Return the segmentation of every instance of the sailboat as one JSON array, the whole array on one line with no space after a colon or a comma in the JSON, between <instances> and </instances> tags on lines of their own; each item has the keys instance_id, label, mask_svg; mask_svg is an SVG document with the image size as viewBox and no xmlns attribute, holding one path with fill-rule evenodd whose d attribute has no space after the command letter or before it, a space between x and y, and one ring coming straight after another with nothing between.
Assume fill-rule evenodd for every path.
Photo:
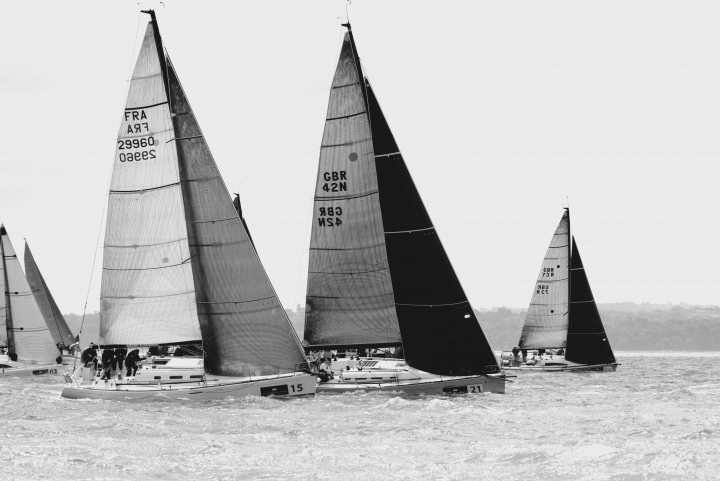
<instances>
[{"instance_id":1,"label":"sailboat","mask_svg":"<svg viewBox=\"0 0 720 481\"><path fill-rule=\"evenodd\" d=\"M70 351L71 347L76 343L76 339L73 335L68 325L54 299L36 263L27 241L25 241L24 256L25 270L27 281L56 346L62 354L64 362L69 362L75 359Z\"/></svg>"},{"instance_id":2,"label":"sailboat","mask_svg":"<svg viewBox=\"0 0 720 481\"><path fill-rule=\"evenodd\" d=\"M584 370L615 371L618 365L609 342L594 299L575 239L571 234L569 208L565 208L563 215L554 233L540 270L518 345L512 352L503 352L501 356L506 369L517 370L551 371ZM529 359L528 352L533 353Z\"/></svg>"},{"instance_id":3,"label":"sailboat","mask_svg":"<svg viewBox=\"0 0 720 481\"><path fill-rule=\"evenodd\" d=\"M366 349L394 350L395 358L361 358L356 368L342 356L330 366L335 373L334 378L319 384L318 391L383 390L424 393L463 392L504 392L506 380L470 305L423 204L371 86L362 69L350 24L345 23L346 31L331 89L319 161L309 258L304 343L307 352L338 350L363 354Z\"/></svg>"},{"instance_id":4,"label":"sailboat","mask_svg":"<svg viewBox=\"0 0 720 481\"><path fill-rule=\"evenodd\" d=\"M44 318L37 304L5 227L0 224L0 251L2 258L0 264L0 283L4 294L0 301L0 375L36 375L57 373L58 365L62 363L59 350L54 343Z\"/></svg>"},{"instance_id":5,"label":"sailboat","mask_svg":"<svg viewBox=\"0 0 720 481\"><path fill-rule=\"evenodd\" d=\"M308 374L302 347L256 253L210 152L169 57L163 47L155 13L149 9L149 21L132 77L118 137L108 204L103 256L100 322L100 349L130 350L124 361L127 371L87 377L81 372L67 377L63 397L129 400L164 399L201 400L250 395L269 396L297 396L315 394L316 376ZM147 359L135 372L129 361L132 352Z\"/></svg>"}]
</instances>

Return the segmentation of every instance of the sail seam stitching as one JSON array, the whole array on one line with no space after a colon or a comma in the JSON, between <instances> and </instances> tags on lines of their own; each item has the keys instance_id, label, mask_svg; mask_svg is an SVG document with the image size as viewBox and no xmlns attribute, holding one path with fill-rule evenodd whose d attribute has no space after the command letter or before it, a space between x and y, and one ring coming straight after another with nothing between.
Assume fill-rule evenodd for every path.
<instances>
[{"instance_id":1,"label":"sail seam stitching","mask_svg":"<svg viewBox=\"0 0 720 481\"><path fill-rule=\"evenodd\" d=\"M395 231L385 231L384 234L397 234L410 233L427 231L434 230L434 226L433 226L426 228L409 230Z\"/></svg>"}]
</instances>

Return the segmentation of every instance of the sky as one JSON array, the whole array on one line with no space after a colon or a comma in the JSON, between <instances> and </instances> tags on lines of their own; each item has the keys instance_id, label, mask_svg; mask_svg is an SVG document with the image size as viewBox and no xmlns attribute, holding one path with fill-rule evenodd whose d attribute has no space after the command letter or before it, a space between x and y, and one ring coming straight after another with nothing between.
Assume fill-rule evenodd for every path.
<instances>
[{"instance_id":1,"label":"sky","mask_svg":"<svg viewBox=\"0 0 720 481\"><path fill-rule=\"evenodd\" d=\"M347 6L360 57L423 200L470 301L476 308L528 306L544 253L569 198L573 229L597 302L720 304L720 226L720 2L712 1L424 1L259 1L73 2L0 0L0 217L19 252L26 237L44 276L63 313L99 309L102 228L116 137L130 77L148 17L139 13L140 8L156 8L162 37L227 186L242 196L244 213L264 265L285 307L304 305L314 186L329 90L339 52Z\"/></svg>"}]
</instances>

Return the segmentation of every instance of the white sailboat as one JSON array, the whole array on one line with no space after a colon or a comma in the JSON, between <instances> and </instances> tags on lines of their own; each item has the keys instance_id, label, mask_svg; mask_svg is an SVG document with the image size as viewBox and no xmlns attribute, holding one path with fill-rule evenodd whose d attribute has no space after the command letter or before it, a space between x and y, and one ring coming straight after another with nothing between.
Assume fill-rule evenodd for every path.
<instances>
[{"instance_id":1,"label":"white sailboat","mask_svg":"<svg viewBox=\"0 0 720 481\"><path fill-rule=\"evenodd\" d=\"M261 263L229 195L162 42L154 12L146 10L151 16L132 78L120 128L109 197L103 257L100 333L101 349L148 350L148 363L135 372L117 370L109 380L96 375L84 376L79 372L67 377L63 397L128 400L167 399L212 399L250 395L297 396L315 394L316 378L302 370L307 366L299 341ZM150 348L173 351L175 355L156 358L150 363Z\"/></svg>"},{"instance_id":2,"label":"white sailboat","mask_svg":"<svg viewBox=\"0 0 720 481\"><path fill-rule=\"evenodd\" d=\"M618 365L604 329L575 240L571 234L569 208L566 208L553 236L543 261L526 317L518 345L511 351L501 353L505 369L527 371L555 371L582 370L615 371Z\"/></svg>"},{"instance_id":3,"label":"white sailboat","mask_svg":"<svg viewBox=\"0 0 720 481\"><path fill-rule=\"evenodd\" d=\"M308 278L304 344L307 352L335 350L363 353L366 349L395 349L396 358L364 358L351 362L341 358L329 366L335 373L333 378L319 384L318 391L337 392L360 390L381 390L424 393L462 392L504 392L506 380L469 303L424 206L370 84L361 67L352 31L348 24L331 89L321 149L315 195Z\"/></svg>"},{"instance_id":4,"label":"white sailboat","mask_svg":"<svg viewBox=\"0 0 720 481\"><path fill-rule=\"evenodd\" d=\"M0 376L36 375L57 373L62 361L59 350L54 343L44 318L37 304L5 227L0 224L0 282L3 294L0 301Z\"/></svg>"}]
</instances>

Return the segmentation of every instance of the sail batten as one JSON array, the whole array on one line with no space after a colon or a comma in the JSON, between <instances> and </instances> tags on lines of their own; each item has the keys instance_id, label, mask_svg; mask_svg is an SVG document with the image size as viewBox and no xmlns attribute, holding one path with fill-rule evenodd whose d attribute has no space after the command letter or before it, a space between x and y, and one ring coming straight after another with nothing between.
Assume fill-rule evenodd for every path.
<instances>
[{"instance_id":1,"label":"sail batten","mask_svg":"<svg viewBox=\"0 0 720 481\"><path fill-rule=\"evenodd\" d=\"M570 230L569 219L569 212L565 211L554 233L541 266L520 337L519 346L522 349L560 348L565 347L567 340L568 312L569 266L568 250Z\"/></svg>"}]
</instances>

